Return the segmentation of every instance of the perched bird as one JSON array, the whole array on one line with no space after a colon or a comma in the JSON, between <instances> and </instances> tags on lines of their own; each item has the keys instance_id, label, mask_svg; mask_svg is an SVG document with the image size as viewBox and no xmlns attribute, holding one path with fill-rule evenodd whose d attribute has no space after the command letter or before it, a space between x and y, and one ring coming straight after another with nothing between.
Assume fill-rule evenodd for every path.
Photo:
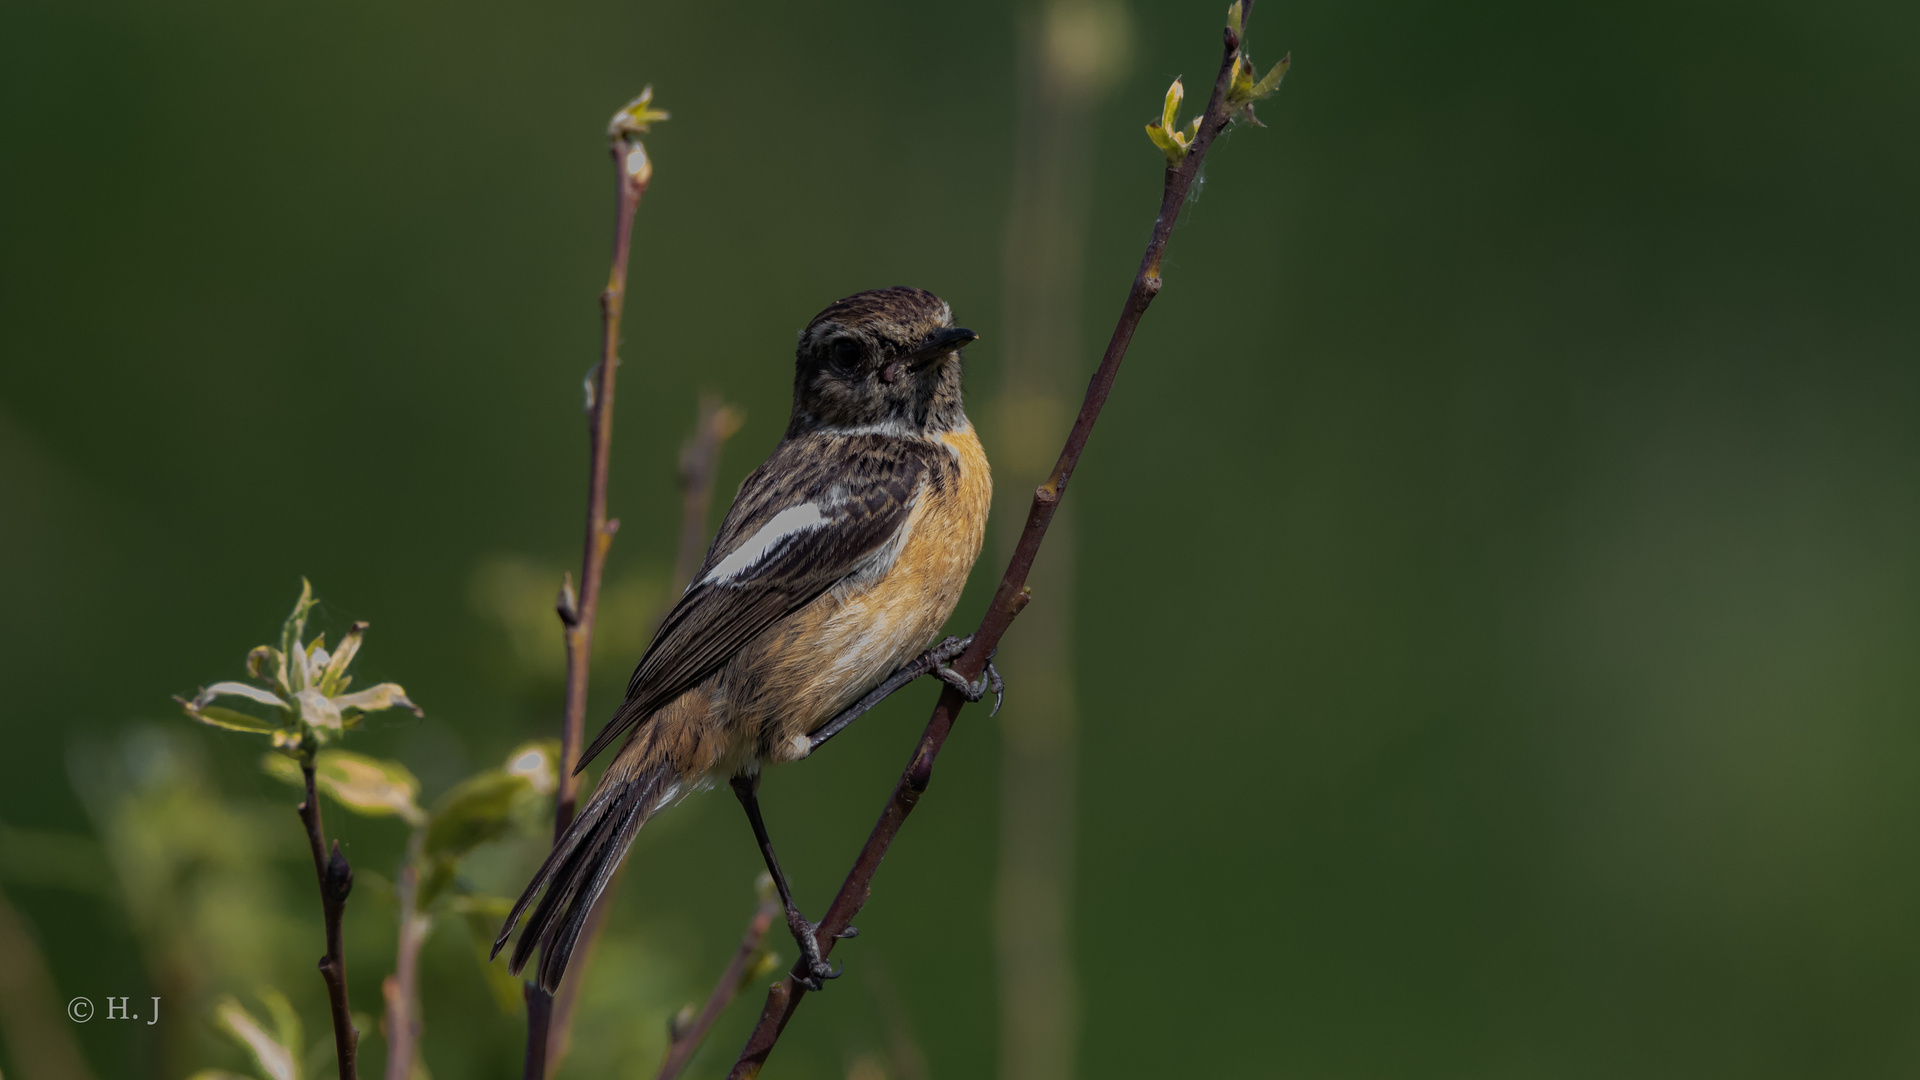
<instances>
[{"instance_id":1,"label":"perched bird","mask_svg":"<svg viewBox=\"0 0 1920 1080\"><path fill-rule=\"evenodd\" d=\"M988 462L962 406L962 348L978 335L953 325L950 306L925 290L897 287L854 294L825 308L798 337L792 418L774 453L743 482L700 569L637 664L624 702L582 756L576 771L617 739L626 738L593 794L521 895L493 947L497 955L536 896L540 896L510 960L516 975L539 948L538 983L556 990L589 911L648 818L692 791L727 778L745 807L802 954L794 973L813 990L833 975L779 868L754 795L762 766L802 759L891 687L930 671L977 700L987 691L988 677L971 684L945 666L963 643L950 640L923 654L953 610L982 545L992 490Z\"/></svg>"}]
</instances>

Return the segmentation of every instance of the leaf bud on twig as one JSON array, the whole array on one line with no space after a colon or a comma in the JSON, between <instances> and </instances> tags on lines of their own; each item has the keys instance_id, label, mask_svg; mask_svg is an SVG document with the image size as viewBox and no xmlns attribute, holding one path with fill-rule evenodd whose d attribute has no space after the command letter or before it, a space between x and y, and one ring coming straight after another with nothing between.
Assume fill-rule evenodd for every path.
<instances>
[{"instance_id":1,"label":"leaf bud on twig","mask_svg":"<svg viewBox=\"0 0 1920 1080\"><path fill-rule=\"evenodd\" d=\"M353 872L340 847L339 840L334 840L332 846L331 855L327 865L324 886L326 898L336 904L344 903L351 892L353 881Z\"/></svg>"}]
</instances>

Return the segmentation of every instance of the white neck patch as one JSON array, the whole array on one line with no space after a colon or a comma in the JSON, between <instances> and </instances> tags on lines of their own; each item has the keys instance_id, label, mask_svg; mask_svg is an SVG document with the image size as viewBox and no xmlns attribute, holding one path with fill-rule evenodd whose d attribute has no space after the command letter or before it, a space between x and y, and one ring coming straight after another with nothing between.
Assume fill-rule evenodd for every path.
<instances>
[{"instance_id":1,"label":"white neck patch","mask_svg":"<svg viewBox=\"0 0 1920 1080\"><path fill-rule=\"evenodd\" d=\"M701 584L724 584L736 579L760 562L783 540L792 535L821 527L828 521L817 504L809 502L781 511L726 556L701 580Z\"/></svg>"},{"instance_id":2,"label":"white neck patch","mask_svg":"<svg viewBox=\"0 0 1920 1080\"><path fill-rule=\"evenodd\" d=\"M821 434L843 438L876 435L900 438L912 438L923 437L923 431L906 422L898 420L889 420L871 424L840 426L823 425L816 429Z\"/></svg>"}]
</instances>

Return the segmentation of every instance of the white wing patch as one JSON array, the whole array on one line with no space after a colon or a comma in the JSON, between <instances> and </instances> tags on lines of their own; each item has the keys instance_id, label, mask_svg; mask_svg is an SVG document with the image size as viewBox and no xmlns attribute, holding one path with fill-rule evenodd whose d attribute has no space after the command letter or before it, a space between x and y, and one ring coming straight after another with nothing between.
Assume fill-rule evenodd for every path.
<instances>
[{"instance_id":1,"label":"white wing patch","mask_svg":"<svg viewBox=\"0 0 1920 1080\"><path fill-rule=\"evenodd\" d=\"M724 558L702 579L701 584L725 584L738 578L762 560L783 540L792 535L821 527L828 522L816 503L810 502L781 511Z\"/></svg>"}]
</instances>

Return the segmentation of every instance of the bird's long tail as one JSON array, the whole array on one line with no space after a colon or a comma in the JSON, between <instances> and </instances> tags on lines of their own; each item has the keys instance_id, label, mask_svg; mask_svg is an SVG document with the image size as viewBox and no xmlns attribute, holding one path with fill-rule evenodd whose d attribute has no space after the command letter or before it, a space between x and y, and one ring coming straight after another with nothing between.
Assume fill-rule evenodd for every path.
<instances>
[{"instance_id":1,"label":"bird's long tail","mask_svg":"<svg viewBox=\"0 0 1920 1080\"><path fill-rule=\"evenodd\" d=\"M519 974L537 947L542 955L536 972L539 986L555 993L593 905L607 885L640 828L656 812L681 793L677 772L664 760L635 769L628 778L607 775L536 873L507 917L491 953L497 956L535 896L546 889L510 957L510 972Z\"/></svg>"}]
</instances>

